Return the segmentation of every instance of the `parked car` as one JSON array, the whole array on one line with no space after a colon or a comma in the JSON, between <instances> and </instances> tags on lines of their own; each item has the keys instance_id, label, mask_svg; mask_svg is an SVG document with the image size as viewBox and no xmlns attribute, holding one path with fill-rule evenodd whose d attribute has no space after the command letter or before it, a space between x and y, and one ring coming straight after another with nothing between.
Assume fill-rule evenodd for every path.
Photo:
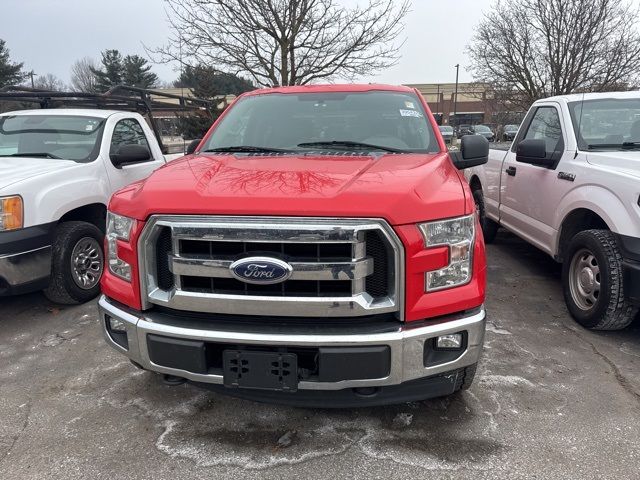
<instances>
[{"instance_id":1,"label":"parked car","mask_svg":"<svg viewBox=\"0 0 640 480\"><path fill-rule=\"evenodd\" d=\"M492 241L499 225L510 230L562 263L562 283L567 307L577 322L588 328L607 330L624 328L631 323L640 303L640 202L639 198L640 156L640 92L627 92L561 96L538 101L532 106L520 128L513 144L508 151L491 150L488 164L466 171L481 216L485 240Z\"/></svg>"},{"instance_id":2,"label":"parked car","mask_svg":"<svg viewBox=\"0 0 640 480\"><path fill-rule=\"evenodd\" d=\"M100 319L107 343L141 368L162 374L172 384L187 380L211 389L253 399L303 405L343 406L394 403L450 394L471 385L484 340L485 249L469 187L458 169L487 162L488 142L477 135L463 138L460 151L449 153L422 97L415 88L368 85L315 85L258 90L243 95L222 115L193 153L154 172L149 178L114 194L109 206L107 235L107 270L102 280L103 296L99 299Z\"/></svg>"},{"instance_id":3,"label":"parked car","mask_svg":"<svg viewBox=\"0 0 640 480\"><path fill-rule=\"evenodd\" d=\"M87 109L16 110L0 115L0 296L22 293L43 289L48 299L60 303L82 302L97 296L104 262L103 243L107 202L112 193L126 185L144 178L166 161L153 133L141 115L134 113Z\"/></svg>"},{"instance_id":4,"label":"parked car","mask_svg":"<svg viewBox=\"0 0 640 480\"><path fill-rule=\"evenodd\" d=\"M510 124L509 125L505 125L503 132L503 140L506 141L513 141L516 135L519 128L519 125Z\"/></svg>"},{"instance_id":5,"label":"parked car","mask_svg":"<svg viewBox=\"0 0 640 480\"><path fill-rule=\"evenodd\" d=\"M474 130L472 125L462 124L463 125L459 125L456 129L456 135L458 139L459 139L466 135L472 135L474 134Z\"/></svg>"},{"instance_id":6,"label":"parked car","mask_svg":"<svg viewBox=\"0 0 640 480\"><path fill-rule=\"evenodd\" d=\"M446 143L452 143L452 141L454 137L454 128L449 125L444 125L438 127L441 134Z\"/></svg>"},{"instance_id":7,"label":"parked car","mask_svg":"<svg viewBox=\"0 0 640 480\"><path fill-rule=\"evenodd\" d=\"M479 135L485 137L489 142L493 142L495 139L495 134L488 126L482 125L477 125L472 127L472 131L474 135Z\"/></svg>"}]
</instances>

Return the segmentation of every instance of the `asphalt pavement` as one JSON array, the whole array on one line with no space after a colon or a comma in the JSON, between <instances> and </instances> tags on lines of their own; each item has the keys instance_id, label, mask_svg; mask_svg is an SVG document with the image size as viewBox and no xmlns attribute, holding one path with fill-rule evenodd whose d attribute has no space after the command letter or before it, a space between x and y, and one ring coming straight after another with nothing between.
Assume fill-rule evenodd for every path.
<instances>
[{"instance_id":1,"label":"asphalt pavement","mask_svg":"<svg viewBox=\"0 0 640 480\"><path fill-rule=\"evenodd\" d=\"M342 410L314 410L259 404L207 392L188 385L166 387L156 375L138 370L104 343L99 327L95 302L73 307L54 306L40 294L0 299L0 479L193 479L264 478L268 479L323 478L331 479L516 478L636 479L640 477L640 320L621 332L593 332L582 329L569 316L562 300L559 266L542 253L510 235L502 233L489 249L488 327L485 351L474 386L468 391L446 398L388 407Z\"/></svg>"}]
</instances>

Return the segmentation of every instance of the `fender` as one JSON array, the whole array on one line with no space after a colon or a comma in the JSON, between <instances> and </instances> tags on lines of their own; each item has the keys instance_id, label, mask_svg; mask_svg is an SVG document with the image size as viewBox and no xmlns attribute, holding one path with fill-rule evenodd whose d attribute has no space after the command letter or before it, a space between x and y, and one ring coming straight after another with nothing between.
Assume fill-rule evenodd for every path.
<instances>
[{"instance_id":1,"label":"fender","mask_svg":"<svg viewBox=\"0 0 640 480\"><path fill-rule=\"evenodd\" d=\"M36 225L58 220L66 213L76 208L94 203L107 204L111 194L111 188L105 175L97 170L104 168L100 161L95 161L95 168L87 168L87 164L81 165L82 168L66 170L63 175L57 176L47 175L47 182L40 182L41 186L39 191L25 199L25 224Z\"/></svg>"},{"instance_id":2,"label":"fender","mask_svg":"<svg viewBox=\"0 0 640 480\"><path fill-rule=\"evenodd\" d=\"M629 236L640 237L640 232L627 205L612 191L599 185L589 184L572 189L562 200L554 218L555 233L552 238L552 253L554 257L558 254L562 225L564 221L570 213L578 209L584 209L591 210L602 218L613 232Z\"/></svg>"}]
</instances>

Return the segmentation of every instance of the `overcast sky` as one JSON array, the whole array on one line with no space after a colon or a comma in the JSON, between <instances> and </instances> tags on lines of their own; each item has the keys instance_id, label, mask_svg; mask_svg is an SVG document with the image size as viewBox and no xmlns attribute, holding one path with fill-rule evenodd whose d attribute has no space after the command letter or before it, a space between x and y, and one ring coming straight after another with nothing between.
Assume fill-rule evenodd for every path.
<instances>
[{"instance_id":1,"label":"overcast sky","mask_svg":"<svg viewBox=\"0 0 640 480\"><path fill-rule=\"evenodd\" d=\"M26 70L33 70L38 74L53 73L68 83L70 66L75 60L87 56L99 59L101 50L118 49L121 53L145 55L143 45L156 46L165 43L169 32L166 20L163 0L1 0L0 37L6 41L13 61L23 62ZM464 52L471 38L473 29L494 0L413 0L412 10L406 18L405 42L399 64L375 77L360 79L364 81L376 81L395 84L410 83L455 82L455 63L461 63L460 82L472 79L464 67L469 64ZM172 81L178 76L170 65L154 65L153 69L163 81ZM359 0L338 0L340 4L354 4Z\"/></svg>"}]
</instances>

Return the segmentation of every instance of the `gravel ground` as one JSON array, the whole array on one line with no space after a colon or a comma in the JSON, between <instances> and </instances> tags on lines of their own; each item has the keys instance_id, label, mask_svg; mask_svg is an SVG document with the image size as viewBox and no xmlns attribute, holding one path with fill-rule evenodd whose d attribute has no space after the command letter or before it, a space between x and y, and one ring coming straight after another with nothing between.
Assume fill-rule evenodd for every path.
<instances>
[{"instance_id":1,"label":"gravel ground","mask_svg":"<svg viewBox=\"0 0 640 480\"><path fill-rule=\"evenodd\" d=\"M449 398L388 407L337 411L301 409L258 404L209 393L187 385L167 387L155 375L137 370L102 341L95 302L67 308L53 307L39 294L0 300L0 479L63 479L260 478L416 478L534 478L637 479L640 456L640 322L621 332L599 333L583 330L570 319L562 299L558 266L546 256L512 236L503 233L489 249L489 318L486 349L473 389Z\"/></svg>"}]
</instances>

